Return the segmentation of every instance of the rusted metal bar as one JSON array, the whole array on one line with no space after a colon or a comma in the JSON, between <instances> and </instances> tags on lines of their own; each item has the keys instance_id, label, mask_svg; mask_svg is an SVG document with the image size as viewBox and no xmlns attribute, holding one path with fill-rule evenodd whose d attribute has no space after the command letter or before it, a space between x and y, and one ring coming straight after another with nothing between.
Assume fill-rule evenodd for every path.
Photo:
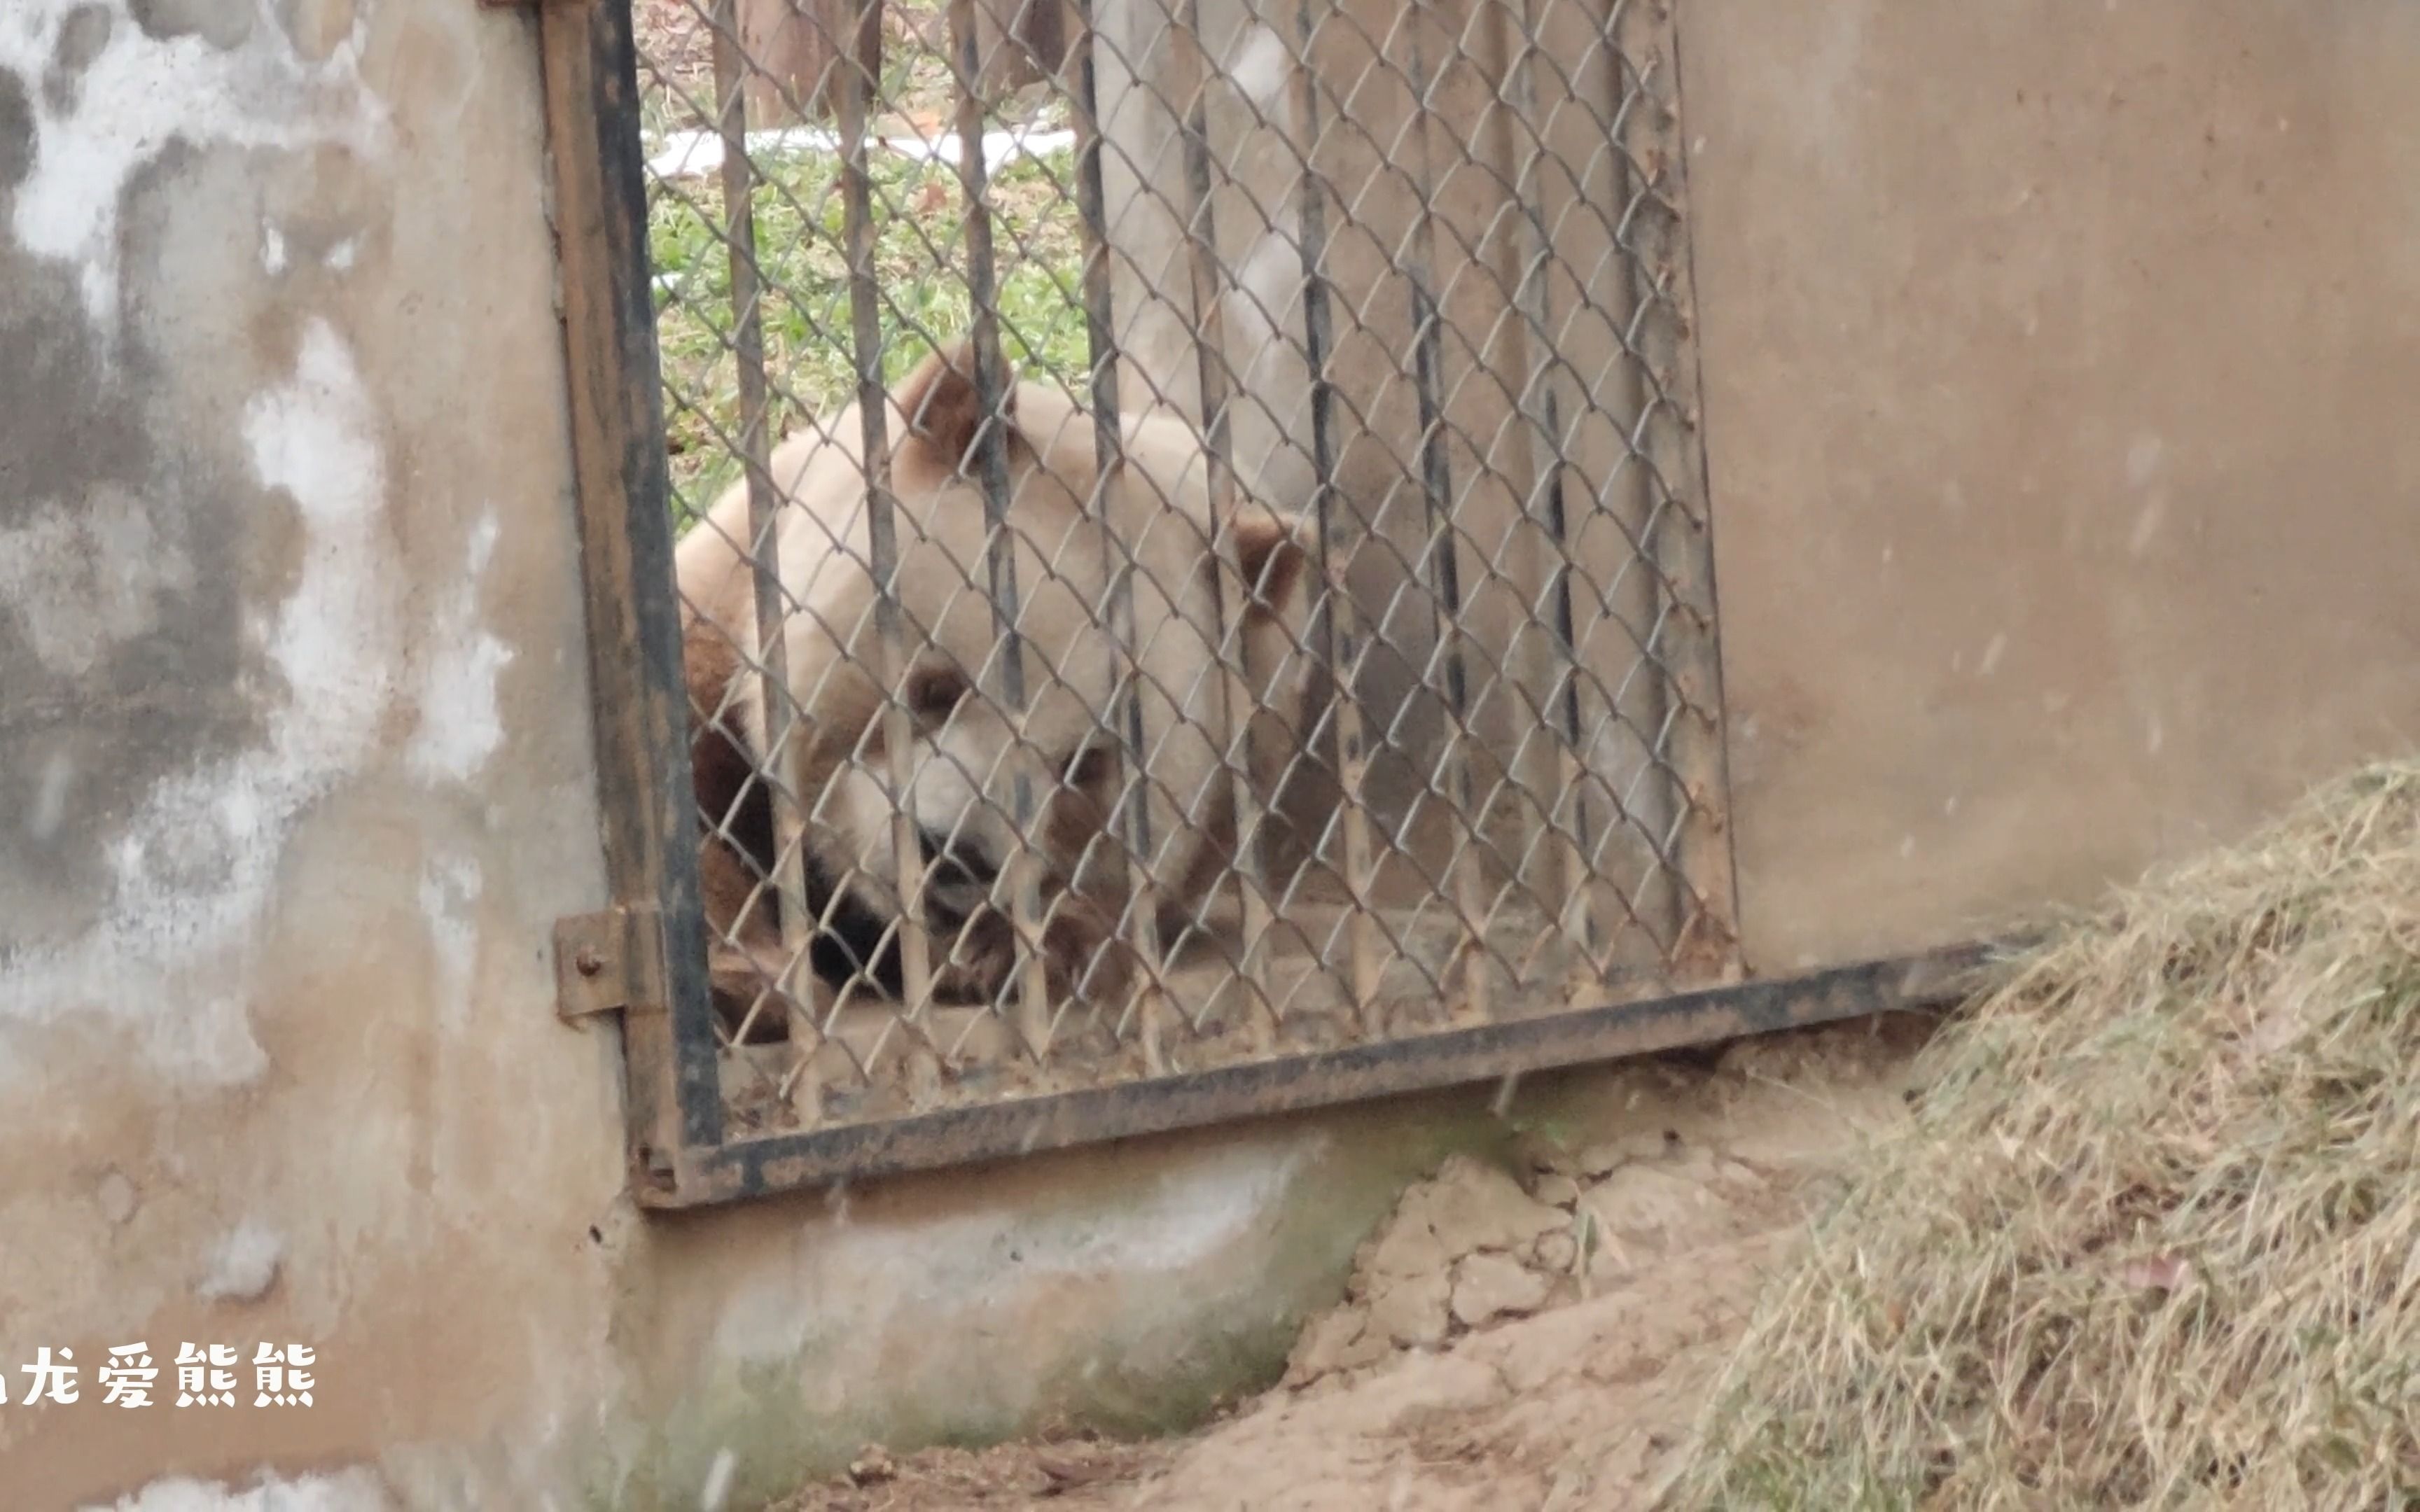
<instances>
[{"instance_id":1,"label":"rusted metal bar","mask_svg":"<svg viewBox=\"0 0 2420 1512\"><path fill-rule=\"evenodd\" d=\"M1171 40L1175 87L1187 98L1181 124L1185 213L1201 427L1207 458L1207 492L1218 564L1217 599L1221 689L1232 745L1218 753L1230 782L1236 837L1236 881L1245 944L1238 972L1251 998L1251 1034L1264 1051L1276 1041L1276 1011L1268 992L1266 959L1272 923L1251 735L1256 709L1243 627L1245 609L1237 585L1247 594L1232 527L1236 499L1228 408L1229 378L1234 368L1225 342L1226 272L1218 255L1206 100L1212 71L1201 30L1199 0L1180 0Z\"/></svg>"},{"instance_id":2,"label":"rusted metal bar","mask_svg":"<svg viewBox=\"0 0 2420 1512\"><path fill-rule=\"evenodd\" d=\"M1885 1012L1936 1008L1962 1000L1977 987L1993 950L1980 944L1865 963L1783 980L1724 985L1651 1000L1581 1007L1571 1011L1088 1090L950 1110L911 1119L737 1142L712 1157L690 1188L646 1197L655 1207L736 1200L844 1180L857 1185L888 1175L1024 1156L1113 1138L1169 1132L1570 1066L1599 1063Z\"/></svg>"},{"instance_id":3,"label":"rusted metal bar","mask_svg":"<svg viewBox=\"0 0 2420 1512\"><path fill-rule=\"evenodd\" d=\"M1441 400L1442 317L1435 291L1435 180L1429 137L1435 123L1420 34L1435 0L1413 0L1405 27L1407 82L1416 103L1412 177L1419 201L1411 250L1403 268L1411 300L1416 392L1421 433L1420 480L1430 535L1427 556L1438 653L1442 659L1450 725L1443 762L1452 791L1451 803L1463 831L1450 864L1462 933L1457 951L1463 966L1464 995L1456 1007L1481 1020L1489 1014L1485 925L1488 912L1478 863L1482 833L1470 759L1470 702L1462 637L1459 542Z\"/></svg>"},{"instance_id":4,"label":"rusted metal bar","mask_svg":"<svg viewBox=\"0 0 2420 1512\"><path fill-rule=\"evenodd\" d=\"M1320 597L1316 606L1314 634L1330 670L1333 733L1341 803L1333 826L1340 830L1350 913L1347 926L1348 986L1361 1031L1372 1039L1384 1032L1377 998L1381 972L1374 894L1375 864L1366 791L1370 769L1367 734L1355 688L1365 642L1338 548L1336 391L1327 368L1333 347L1326 272L1326 185L1315 168L1319 137L1318 83L1313 62L1316 23L1311 0L1296 0L1297 51L1292 61L1295 147L1302 168L1298 199L1306 365L1308 375ZM1326 852L1325 830L1314 853Z\"/></svg>"},{"instance_id":5,"label":"rusted metal bar","mask_svg":"<svg viewBox=\"0 0 2420 1512\"><path fill-rule=\"evenodd\" d=\"M1594 904L1610 896L1622 917L1597 937L1601 951L1590 970L1610 971L1622 946L1641 937L1654 945L1659 964L1668 964L1675 920L1669 845L1677 787L1663 745L1669 722L1667 675L1657 657L1664 615L1652 541L1661 500L1644 440L1653 392L1637 347L1648 310L1630 270L1637 252L1629 235L1637 208L1622 169L1626 76L1612 15L1591 10L1614 96L1609 116L1590 112L1606 134L1612 178L1599 206L1588 201L1589 184L1577 183L1575 204L1591 208L1613 244L1622 277L1606 307L1585 295L1590 310L1607 321L1619 351L1587 409L1618 427L1623 453L1613 467L1585 483L1565 581L1576 581L1575 656L1579 671L1580 749L1590 786L1604 793L1607 810L1601 828L1580 837ZM1611 525L1629 556L1601 582L1588 571L1581 548L1599 525ZM1648 850L1643 871L1629 886L1613 872L1613 862L1635 838ZM1618 669L1599 666L1608 627L1634 651Z\"/></svg>"},{"instance_id":6,"label":"rusted metal bar","mask_svg":"<svg viewBox=\"0 0 2420 1512\"><path fill-rule=\"evenodd\" d=\"M1649 469L1672 508L1659 511L1651 548L1670 627L1662 665L1667 688L1668 758L1678 787L1671 844L1683 874L1672 890L1673 965L1685 980L1736 973L1741 969L1710 521L1705 509L1706 471L1695 396L1699 392L1692 332L1694 298L1682 215L1683 163L1677 106L1668 93L1676 77L1677 39L1668 15L1633 7L1617 18L1618 58L1637 70L1641 100L1622 115L1620 145L1643 212L1632 218L1633 270L1642 307L1662 316L1640 321L1637 352L1649 374L1650 401L1664 420L1643 425Z\"/></svg>"},{"instance_id":7,"label":"rusted metal bar","mask_svg":"<svg viewBox=\"0 0 2420 1512\"><path fill-rule=\"evenodd\" d=\"M842 63L837 112L841 143L844 237L848 273L852 352L866 493L870 572L875 583L880 685L890 693L879 715L891 791L905 795L914 777L910 715L896 694L908 666L909 655L895 577L899 564L898 501L892 490L883 347L867 134L881 68L883 0L859 0L851 42ZM897 948L900 953L905 1018L913 1030L923 1026L933 1000L930 943L923 900L925 867L912 815L904 800L893 806L891 835L898 893Z\"/></svg>"},{"instance_id":8,"label":"rusted metal bar","mask_svg":"<svg viewBox=\"0 0 2420 1512\"><path fill-rule=\"evenodd\" d=\"M593 706L601 843L609 893L620 906L655 910L648 924L661 963L661 1001L626 1003L621 1018L631 1184L644 1201L677 1193L693 1152L721 1145L723 1128L699 888L696 824L673 549L633 39L626 5L546 8L537 18L552 184L551 211L560 261L568 403Z\"/></svg>"},{"instance_id":9,"label":"rusted metal bar","mask_svg":"<svg viewBox=\"0 0 2420 1512\"><path fill-rule=\"evenodd\" d=\"M1501 486L1516 513L1493 554L1474 547L1483 575L1518 597L1519 611L1493 678L1481 676L1482 690L1500 682L1512 733L1511 752L1486 764L1481 781L1496 780L1521 823L1517 849L1504 857L1510 887L1536 904L1544 923L1520 942L1496 935L1490 943L1516 988L1530 983L1533 966L1557 939L1569 940L1570 869L1557 865L1572 847L1559 819L1571 792L1550 715L1559 684L1547 604L1562 549L1548 540L1538 516L1541 488L1560 486L1551 477L1558 448L1537 429L1532 393L1541 361L1553 355L1526 319L1526 270L1533 267L1531 226L1523 209L1523 189L1534 175L1538 131L1521 105L1514 82L1518 64L1511 34L1519 23L1514 0L1476 9L1465 27L1461 45L1472 73L1492 85L1476 126L1464 130L1467 167L1484 172L1508 207L1465 244L1471 270L1483 272L1514 318L1489 321L1484 332L1464 335L1474 364L1523 422L1506 448L1469 434L1481 478Z\"/></svg>"},{"instance_id":10,"label":"rusted metal bar","mask_svg":"<svg viewBox=\"0 0 2420 1512\"><path fill-rule=\"evenodd\" d=\"M1138 1018L1147 1071L1156 1075L1166 1071L1164 1038L1169 1013L1159 928L1150 787L1142 759L1147 749L1141 692L1140 649L1133 600L1134 561L1104 561L1112 584L1108 610L1120 656L1120 684L1111 716L1119 721L1120 816L1131 913L1127 924L1138 964L1137 998L1121 1007L1115 1033L1122 1041L1127 1035L1129 1011ZM1098 479L1093 511L1102 529L1105 556L1120 536L1115 510L1125 465L1119 375L1120 357L1114 325L1098 100L1093 0L1073 0L1078 29L1075 49L1078 194L1083 263L1082 283Z\"/></svg>"},{"instance_id":11,"label":"rusted metal bar","mask_svg":"<svg viewBox=\"0 0 2420 1512\"><path fill-rule=\"evenodd\" d=\"M1001 639L996 660L997 693L1021 744L1027 740L1025 718L1027 693L1018 594L1001 405L1007 383L999 326L997 272L984 149L984 110L978 86L980 48L972 0L948 0L948 23L954 54L959 176L965 207L966 273L971 307L972 383L984 423L975 444L976 478L984 497L989 535L986 556L988 594ZM1023 964L1016 1020L1028 1052L1038 1064L1047 1057L1053 1010L1042 950L1039 863L1032 832L1038 798L1021 762L1012 779L1012 818L1019 841L1002 873L1010 895L1010 916Z\"/></svg>"},{"instance_id":12,"label":"rusted metal bar","mask_svg":"<svg viewBox=\"0 0 2420 1512\"><path fill-rule=\"evenodd\" d=\"M780 493L770 472L762 309L752 205L755 170L745 150L748 60L739 48L736 0L717 0L711 20L718 130L724 147L720 176L734 323L732 347L740 412L740 440L749 507L749 547L758 671L755 690L775 830L774 872L784 965L774 991L787 1017L794 1064L783 1090L810 1126L821 1116L811 1067L823 1029L812 1006L815 989L799 985L814 928L804 887L805 731L787 676L784 594L780 574ZM763 1000L752 1005L735 1038L742 1042Z\"/></svg>"},{"instance_id":13,"label":"rusted metal bar","mask_svg":"<svg viewBox=\"0 0 2420 1512\"><path fill-rule=\"evenodd\" d=\"M1513 230L1520 271L1514 297L1527 327L1521 406L1530 426L1534 490L1524 510L1543 535L1549 560L1546 592L1549 636L1548 722L1554 733L1554 777L1560 798L1544 812L1562 887L1556 922L1573 949L1569 978L1575 990L1585 984L1602 949L1594 884L1587 860L1592 825L1583 762L1582 684L1576 652L1572 551L1565 491L1568 461L1549 273L1553 254L1552 234L1545 218L1540 167L1545 154L1537 75L1542 60L1536 0L1519 0L1518 54L1505 61L1506 96L1513 117L1529 127L1530 144L1508 144L1508 153L1517 163L1513 185L1518 212ZM1568 825L1559 821L1559 808L1568 812Z\"/></svg>"}]
</instances>

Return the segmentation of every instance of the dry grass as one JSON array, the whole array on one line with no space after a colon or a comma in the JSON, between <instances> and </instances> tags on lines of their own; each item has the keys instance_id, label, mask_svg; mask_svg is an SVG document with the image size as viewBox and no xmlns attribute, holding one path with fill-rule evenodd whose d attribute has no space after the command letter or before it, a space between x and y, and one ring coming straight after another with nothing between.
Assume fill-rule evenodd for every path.
<instances>
[{"instance_id":1,"label":"dry grass","mask_svg":"<svg viewBox=\"0 0 2420 1512\"><path fill-rule=\"evenodd\" d=\"M1815 1235L1803 1269L1775 1284L1716 1393L1684 1504L1788 1507L2394 1506L2420 1502L2420 764L2369 769L2321 791L2254 841L2158 876L2013 964L1975 1011L1927 1050L1925 1101L1908 1135L1883 1149Z\"/></svg>"}]
</instances>

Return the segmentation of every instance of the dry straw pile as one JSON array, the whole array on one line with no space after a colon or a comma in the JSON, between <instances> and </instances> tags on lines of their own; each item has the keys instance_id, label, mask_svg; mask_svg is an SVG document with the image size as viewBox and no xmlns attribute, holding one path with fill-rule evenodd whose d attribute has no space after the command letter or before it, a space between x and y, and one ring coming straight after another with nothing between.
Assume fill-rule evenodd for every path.
<instances>
[{"instance_id":1,"label":"dry straw pile","mask_svg":"<svg viewBox=\"0 0 2420 1512\"><path fill-rule=\"evenodd\" d=\"M1883 1149L1815 1234L1803 1269L1775 1283L1715 1395L1682 1504L1750 1508L2420 1505L2420 764L2368 769L2322 791L2252 841L2159 875L2092 917L2064 923L1931 1046L1914 1130Z\"/></svg>"}]
</instances>

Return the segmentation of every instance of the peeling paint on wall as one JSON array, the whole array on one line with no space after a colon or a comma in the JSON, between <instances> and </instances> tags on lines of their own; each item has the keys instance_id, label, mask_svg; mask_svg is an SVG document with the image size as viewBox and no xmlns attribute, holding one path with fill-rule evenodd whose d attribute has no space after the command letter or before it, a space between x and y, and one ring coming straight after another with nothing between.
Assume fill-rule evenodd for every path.
<instances>
[{"instance_id":1,"label":"peeling paint on wall","mask_svg":"<svg viewBox=\"0 0 2420 1512\"><path fill-rule=\"evenodd\" d=\"M396 1504L376 1473L362 1468L330 1473L307 1474L289 1479L265 1473L245 1487L178 1476L158 1480L107 1505L87 1508L85 1512L392 1512Z\"/></svg>"},{"instance_id":2,"label":"peeling paint on wall","mask_svg":"<svg viewBox=\"0 0 2420 1512\"><path fill-rule=\"evenodd\" d=\"M0 69L17 75L31 107L35 138L31 166L15 193L9 233L30 254L75 265L85 315L106 338L115 335L119 313L119 210L128 182L171 144L295 148L333 142L370 156L384 149L390 133L385 109L364 85L357 68L367 19L356 17L349 34L319 59L306 58L281 26L267 0L253 0L261 20L231 43L195 31L154 36L120 0L14 0L0 8Z\"/></svg>"},{"instance_id":3,"label":"peeling paint on wall","mask_svg":"<svg viewBox=\"0 0 2420 1512\"><path fill-rule=\"evenodd\" d=\"M206 1301L254 1301L263 1296L274 1282L283 1260L285 1245L275 1231L258 1218L246 1218L211 1246L205 1258L205 1269L195 1287L195 1294Z\"/></svg>"},{"instance_id":4,"label":"peeling paint on wall","mask_svg":"<svg viewBox=\"0 0 2420 1512\"><path fill-rule=\"evenodd\" d=\"M437 957L437 1011L440 1024L450 1031L462 1028L469 1023L469 1001L478 943L474 909L482 889L481 871L471 860L448 857L431 860L423 870L418 896Z\"/></svg>"},{"instance_id":5,"label":"peeling paint on wall","mask_svg":"<svg viewBox=\"0 0 2420 1512\"><path fill-rule=\"evenodd\" d=\"M27 830L38 840L46 840L55 832L64 813L75 773L73 762L63 752L54 750L44 762L26 816Z\"/></svg>"},{"instance_id":6,"label":"peeling paint on wall","mask_svg":"<svg viewBox=\"0 0 2420 1512\"><path fill-rule=\"evenodd\" d=\"M240 428L258 483L292 500L302 541L296 584L271 622L256 627L287 692L264 746L161 782L109 857L113 903L101 924L67 948L18 958L0 983L0 1017L39 1022L79 1010L132 1020L146 1029L140 1040L163 1068L205 1084L242 1082L259 1074L265 1060L245 1019L243 960L269 897L285 838L301 810L375 750L378 726L396 691L396 567L381 518L388 486L376 410L345 343L325 320L305 326L291 379L250 400Z\"/></svg>"},{"instance_id":7,"label":"peeling paint on wall","mask_svg":"<svg viewBox=\"0 0 2420 1512\"><path fill-rule=\"evenodd\" d=\"M409 759L415 772L427 779L464 781L473 777L504 738L497 701L497 678L511 657L510 650L480 625L477 592L498 537L498 521L491 508L473 530L469 547L467 571L436 613L436 652L426 674L420 701L421 724Z\"/></svg>"},{"instance_id":8,"label":"peeling paint on wall","mask_svg":"<svg viewBox=\"0 0 2420 1512\"><path fill-rule=\"evenodd\" d=\"M159 528L156 510L117 484L102 482L75 502L34 502L24 522L0 531L0 611L10 615L45 668L67 678L85 676L109 648L154 628L161 596L192 588L194 569L181 543Z\"/></svg>"}]
</instances>

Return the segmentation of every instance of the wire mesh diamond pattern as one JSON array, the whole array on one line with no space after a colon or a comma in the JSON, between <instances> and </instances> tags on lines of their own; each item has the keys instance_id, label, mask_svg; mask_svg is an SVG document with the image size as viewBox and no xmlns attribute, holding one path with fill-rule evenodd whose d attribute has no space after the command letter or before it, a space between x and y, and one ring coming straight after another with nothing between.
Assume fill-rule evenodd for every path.
<instances>
[{"instance_id":1,"label":"wire mesh diamond pattern","mask_svg":"<svg viewBox=\"0 0 2420 1512\"><path fill-rule=\"evenodd\" d=\"M811 1133L1448 1032L1704 985L1735 963L1669 14L1616 0L633 0L640 101L717 1061L729 1138Z\"/></svg>"}]
</instances>

